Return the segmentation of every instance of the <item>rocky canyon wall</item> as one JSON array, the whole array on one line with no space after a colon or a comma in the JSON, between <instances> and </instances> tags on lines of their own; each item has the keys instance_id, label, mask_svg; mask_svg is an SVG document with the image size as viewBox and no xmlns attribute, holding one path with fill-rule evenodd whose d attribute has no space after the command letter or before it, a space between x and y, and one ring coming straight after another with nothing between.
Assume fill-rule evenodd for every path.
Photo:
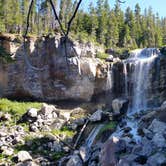
<instances>
[{"instance_id":1,"label":"rocky canyon wall","mask_svg":"<svg viewBox=\"0 0 166 166\"><path fill-rule=\"evenodd\" d=\"M22 98L31 98L38 99L46 101L63 100L67 100L72 99L77 100L90 101L93 95L99 94L105 91L106 86L107 66L104 62L96 58L95 57L96 52L101 50L103 48L95 47L90 43L82 44L77 42L73 43L71 41L67 41L67 51L68 61L66 62L64 45L63 43L63 39L59 37L53 37L51 38L47 37L38 39L34 38L28 38L26 45L26 52L24 51L22 43L17 41L15 36L8 35L0 37L0 42L3 47L5 47L8 52L10 52L16 61L12 63L8 64L1 64L0 69L0 92L1 96L5 97ZM35 70L27 66L22 55L27 54L33 66L43 69L41 71ZM76 56L75 52L76 50L77 56Z\"/></svg>"}]
</instances>

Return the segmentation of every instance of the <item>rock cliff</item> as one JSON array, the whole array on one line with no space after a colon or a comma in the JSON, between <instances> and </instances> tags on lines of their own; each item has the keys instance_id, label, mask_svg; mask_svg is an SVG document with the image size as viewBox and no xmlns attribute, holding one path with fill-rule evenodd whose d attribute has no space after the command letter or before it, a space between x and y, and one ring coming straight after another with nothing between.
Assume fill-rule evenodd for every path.
<instances>
[{"instance_id":1,"label":"rock cliff","mask_svg":"<svg viewBox=\"0 0 166 166\"><path fill-rule=\"evenodd\" d=\"M106 89L105 85L107 73L107 65L100 60L95 57L96 52L102 49L94 46L90 43L83 44L83 43L67 41L67 53L68 59L66 62L65 53L65 47L63 43L63 39L59 36L54 37L50 38L49 37L37 38L31 37L27 39L26 46L26 52L24 51L23 46L18 40L16 36L6 35L1 35L0 40L1 45L6 48L7 51L10 52L16 61L14 63L6 64L1 64L0 69L0 95L4 97L25 98L31 98L38 99L46 101L59 100L65 100L72 99L77 100L90 101L93 95L101 93ZM27 54L33 66L44 69L40 71L34 69L27 66L23 58L25 53ZM76 57L75 51L78 55Z\"/></svg>"}]
</instances>

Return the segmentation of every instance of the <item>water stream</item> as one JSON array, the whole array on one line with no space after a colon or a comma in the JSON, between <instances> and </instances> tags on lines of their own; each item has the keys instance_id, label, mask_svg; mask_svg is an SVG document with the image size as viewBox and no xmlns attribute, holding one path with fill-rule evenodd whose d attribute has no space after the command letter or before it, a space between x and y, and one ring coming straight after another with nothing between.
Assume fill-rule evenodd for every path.
<instances>
[{"instance_id":1,"label":"water stream","mask_svg":"<svg viewBox=\"0 0 166 166\"><path fill-rule=\"evenodd\" d=\"M125 118L126 125L132 129L130 132L133 136L134 137L136 142L137 142L141 139L140 138L137 133L138 119L136 119L134 115L139 113L141 111L145 111L148 107L148 89L151 85L150 74L150 72L155 61L155 60L159 54L158 55L157 49L153 48L148 48L144 49L139 49L132 51L130 57L126 60L123 61L124 65L123 73L125 74L125 80L124 78L125 84L125 91L125 97L129 97L129 93L130 95L130 100L129 107L127 113L126 120ZM112 134L112 136L116 136L121 137L123 133L121 128L119 127L118 127L116 132ZM130 74L130 78L128 78L129 76L127 69L127 65L128 65L131 73ZM130 91L132 92L129 92L128 84L128 80L130 80Z\"/></svg>"},{"instance_id":2,"label":"water stream","mask_svg":"<svg viewBox=\"0 0 166 166\"><path fill-rule=\"evenodd\" d=\"M126 117L123 121L127 124L126 125L122 127L130 127L131 129L130 134L132 134L135 141L139 142L141 138L138 134L137 132L139 119L135 119L135 114L137 114L141 111L145 111L148 107L148 86L151 86L150 73L151 70L155 61L159 54L158 55L157 49L153 48L147 48L145 49L138 49L131 52L131 54L129 58L123 61L123 65L124 83L124 97L129 98L130 98L129 106L128 109ZM90 148L94 142L96 137L103 126L102 124L93 128L85 142L85 145ZM110 66L107 79L107 87L106 87L111 93L113 88L112 66ZM114 136L121 138L124 133L123 132L123 128L122 128L118 126L116 131L111 135L111 139Z\"/></svg>"},{"instance_id":3,"label":"water stream","mask_svg":"<svg viewBox=\"0 0 166 166\"><path fill-rule=\"evenodd\" d=\"M99 124L101 125L97 125L97 126L93 128L85 142L85 145L90 148L93 144L100 130L103 126L103 124Z\"/></svg>"}]
</instances>

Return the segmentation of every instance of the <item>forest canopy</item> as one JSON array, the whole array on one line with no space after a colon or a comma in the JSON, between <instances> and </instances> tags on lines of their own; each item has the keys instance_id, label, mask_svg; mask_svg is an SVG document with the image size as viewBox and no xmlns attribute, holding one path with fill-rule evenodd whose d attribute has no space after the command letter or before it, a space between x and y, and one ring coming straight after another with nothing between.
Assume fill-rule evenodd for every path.
<instances>
[{"instance_id":1,"label":"forest canopy","mask_svg":"<svg viewBox=\"0 0 166 166\"><path fill-rule=\"evenodd\" d=\"M166 18L160 18L159 13L154 13L151 7L142 10L137 3L133 11L129 6L124 12L121 8L121 4L117 0L114 6L109 6L109 0L97 0L97 5L94 5L91 1L88 7L87 5L88 10L79 9L75 19L72 24L71 31L71 36L73 33L76 38L82 38L102 44L109 48L123 47L132 49L140 47L158 47L166 44ZM30 0L0 0L0 32L23 34L25 30L26 26L26 19L28 11ZM49 0L34 0L34 4L30 16L30 23L29 34L43 35L50 33L60 32L57 22L55 20L54 16ZM67 28L67 24L75 9L78 2L77 0L74 1L70 0L52 0L58 12L60 20L64 28Z\"/></svg>"}]
</instances>

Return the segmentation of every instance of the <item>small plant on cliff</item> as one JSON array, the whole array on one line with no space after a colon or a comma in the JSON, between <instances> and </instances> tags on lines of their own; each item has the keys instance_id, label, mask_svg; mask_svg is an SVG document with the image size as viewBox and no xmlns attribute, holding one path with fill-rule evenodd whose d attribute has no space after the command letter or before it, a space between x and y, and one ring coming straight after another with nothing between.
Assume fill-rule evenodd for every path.
<instances>
[{"instance_id":1,"label":"small plant on cliff","mask_svg":"<svg viewBox=\"0 0 166 166\"><path fill-rule=\"evenodd\" d=\"M108 132L108 131L112 132L116 129L117 123L115 121L111 121L111 122L105 124L100 130L97 136L97 140L98 139L102 136L104 132Z\"/></svg>"},{"instance_id":2,"label":"small plant on cliff","mask_svg":"<svg viewBox=\"0 0 166 166\"><path fill-rule=\"evenodd\" d=\"M7 63L13 62L14 61L11 56L11 54L10 54L5 50L6 49L1 46L0 47L0 62Z\"/></svg>"},{"instance_id":3,"label":"small plant on cliff","mask_svg":"<svg viewBox=\"0 0 166 166\"><path fill-rule=\"evenodd\" d=\"M96 57L103 60L107 58L108 58L109 55L105 53L99 52L97 52L96 55Z\"/></svg>"}]
</instances>

